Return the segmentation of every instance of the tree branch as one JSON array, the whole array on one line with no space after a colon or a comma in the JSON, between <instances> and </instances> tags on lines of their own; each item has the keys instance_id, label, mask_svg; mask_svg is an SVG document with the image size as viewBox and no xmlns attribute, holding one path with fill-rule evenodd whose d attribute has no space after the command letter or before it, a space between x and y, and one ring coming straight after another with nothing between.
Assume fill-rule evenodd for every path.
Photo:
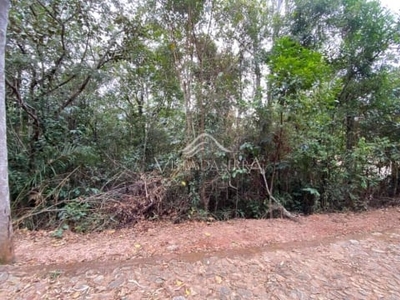
<instances>
[{"instance_id":1,"label":"tree branch","mask_svg":"<svg viewBox=\"0 0 400 300\"><path fill-rule=\"evenodd\" d=\"M57 18L48 8L39 1L36 2L47 12L47 13L53 20L61 26L61 36L60 34L61 42L62 52L59 58L55 60L54 65L47 73L43 74L42 78L38 80L34 79L31 84L31 89L37 85L38 84L43 84L46 79L50 81L52 77L56 74L57 70L59 70L62 63L67 53L65 45L65 23L69 22L68 21L64 22L64 23L58 19ZM39 98L37 97L34 99L36 100ZM50 92L46 93L49 94Z\"/></svg>"},{"instance_id":2,"label":"tree branch","mask_svg":"<svg viewBox=\"0 0 400 300\"><path fill-rule=\"evenodd\" d=\"M57 111L57 115L58 115L67 107L73 103L76 99L84 90L90 81L93 75L89 74L80 85L72 95L61 105ZM114 37L114 38L112 38L104 54L100 58L98 62L94 68L93 67L91 71L98 70L102 67L108 62L112 60L113 58L110 51L115 42L116 38L115 38L119 33L123 32L121 31L117 33L116 33Z\"/></svg>"},{"instance_id":3,"label":"tree branch","mask_svg":"<svg viewBox=\"0 0 400 300\"><path fill-rule=\"evenodd\" d=\"M31 111L34 110L32 111L36 110L24 102L17 88L8 81L10 80L5 79L6 84L10 87L16 97L18 103L23 110L34 120L34 122L37 126L39 125L39 121L37 116Z\"/></svg>"},{"instance_id":4,"label":"tree branch","mask_svg":"<svg viewBox=\"0 0 400 300\"><path fill-rule=\"evenodd\" d=\"M277 209L277 210L281 211L282 215L283 215L293 221L298 222L299 220L288 211L287 211L281 203L275 198L273 196L269 187L265 174L265 169L261 167L261 166L257 158L255 158L255 161L257 165L261 175L262 175L266 190L270 201L269 202L269 211L271 215L271 219L272 217L272 213L273 209ZM275 205L272 204L272 201L274 201Z\"/></svg>"}]
</instances>

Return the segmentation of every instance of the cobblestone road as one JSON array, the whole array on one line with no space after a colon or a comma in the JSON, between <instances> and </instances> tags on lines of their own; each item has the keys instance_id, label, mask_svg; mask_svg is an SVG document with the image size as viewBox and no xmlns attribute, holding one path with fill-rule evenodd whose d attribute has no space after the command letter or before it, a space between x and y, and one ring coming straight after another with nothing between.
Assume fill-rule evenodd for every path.
<instances>
[{"instance_id":1,"label":"cobblestone road","mask_svg":"<svg viewBox=\"0 0 400 300\"><path fill-rule=\"evenodd\" d=\"M195 253L172 257L162 257L139 260L114 261L102 263L93 262L70 265L19 267L0 267L0 299L170 299L174 300L197 299L387 299L400 300L400 228L388 231L326 239L316 242L303 242L271 245L263 248L254 248L212 253Z\"/></svg>"}]
</instances>

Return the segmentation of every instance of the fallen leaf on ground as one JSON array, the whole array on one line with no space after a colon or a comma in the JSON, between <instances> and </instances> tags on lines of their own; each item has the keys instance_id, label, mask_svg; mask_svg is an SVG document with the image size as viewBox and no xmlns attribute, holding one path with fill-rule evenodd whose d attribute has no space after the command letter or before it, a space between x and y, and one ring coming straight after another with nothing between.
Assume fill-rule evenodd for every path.
<instances>
[{"instance_id":1,"label":"fallen leaf on ground","mask_svg":"<svg viewBox=\"0 0 400 300\"><path fill-rule=\"evenodd\" d=\"M218 284L222 283L222 278L221 277L217 275L216 277L215 275L215 279Z\"/></svg>"},{"instance_id":2,"label":"fallen leaf on ground","mask_svg":"<svg viewBox=\"0 0 400 300\"><path fill-rule=\"evenodd\" d=\"M176 285L178 286L180 286L184 283L182 281L178 280L176 280Z\"/></svg>"}]
</instances>

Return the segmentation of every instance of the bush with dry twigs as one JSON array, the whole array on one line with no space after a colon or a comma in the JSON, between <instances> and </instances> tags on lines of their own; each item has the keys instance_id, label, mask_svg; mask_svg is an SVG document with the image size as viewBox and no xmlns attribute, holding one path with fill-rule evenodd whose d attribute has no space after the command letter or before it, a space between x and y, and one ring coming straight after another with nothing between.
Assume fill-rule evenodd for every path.
<instances>
[{"instance_id":1,"label":"bush with dry twigs","mask_svg":"<svg viewBox=\"0 0 400 300\"><path fill-rule=\"evenodd\" d=\"M145 218L150 219L160 218L164 216L173 217L173 212L176 212L176 207L182 208L182 202L178 206L175 202L179 199L179 185L175 185L172 181L152 172L153 173L130 174L130 180L125 179L123 184L116 185L104 191L88 197L61 201L51 206L45 207L36 207L24 212L22 216L15 220L15 226L29 227L33 229L46 227L49 228L62 227L83 232L90 231L103 230L107 228L118 228L134 224L140 220Z\"/></svg>"}]
</instances>

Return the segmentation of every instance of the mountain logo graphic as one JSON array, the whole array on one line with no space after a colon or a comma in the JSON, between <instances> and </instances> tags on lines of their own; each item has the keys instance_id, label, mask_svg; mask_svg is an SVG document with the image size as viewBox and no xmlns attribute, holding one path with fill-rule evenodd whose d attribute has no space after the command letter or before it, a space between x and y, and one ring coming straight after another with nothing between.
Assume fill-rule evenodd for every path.
<instances>
[{"instance_id":1,"label":"mountain logo graphic","mask_svg":"<svg viewBox=\"0 0 400 300\"><path fill-rule=\"evenodd\" d=\"M190 158L194 156L199 152L204 150L206 145L214 144L217 148L226 153L228 153L233 152L223 146L211 135L207 133L203 133L198 136L188 145L182 150L182 153L184 157Z\"/></svg>"}]
</instances>

